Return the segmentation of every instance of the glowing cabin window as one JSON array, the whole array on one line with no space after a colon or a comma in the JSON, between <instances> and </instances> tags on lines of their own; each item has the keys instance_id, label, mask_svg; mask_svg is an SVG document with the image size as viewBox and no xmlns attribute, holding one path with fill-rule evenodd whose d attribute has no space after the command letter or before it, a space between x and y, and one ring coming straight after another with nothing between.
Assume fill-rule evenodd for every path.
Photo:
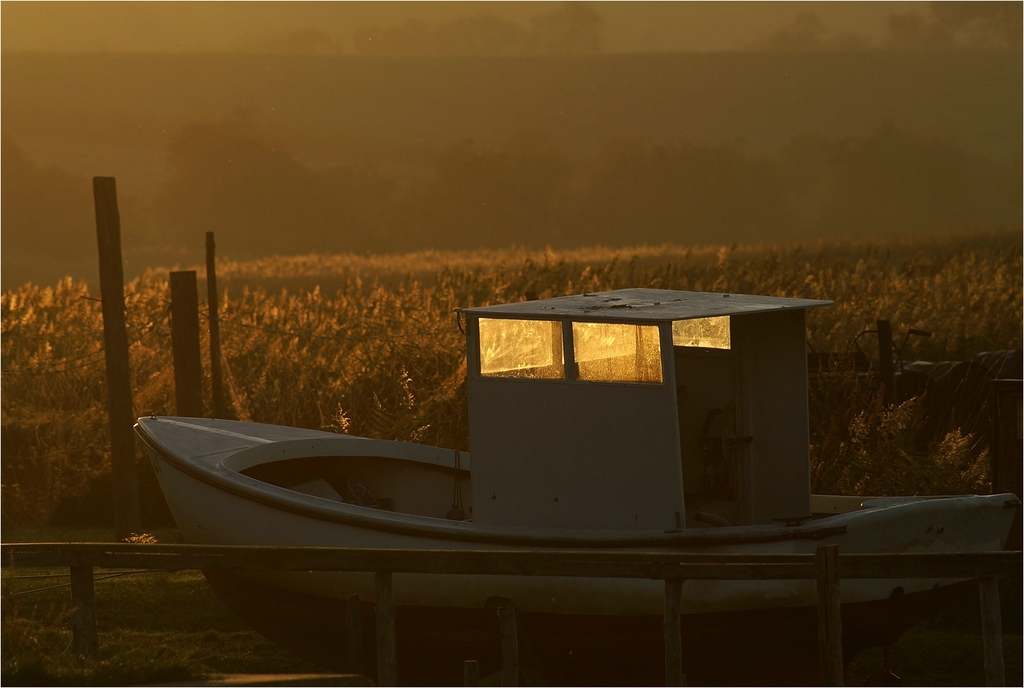
<instances>
[{"instance_id":1,"label":"glowing cabin window","mask_svg":"<svg viewBox=\"0 0 1024 688\"><path fill-rule=\"evenodd\" d=\"M662 383L661 347L658 327L609 323L586 323L572 322L574 350L580 380L609 382Z\"/></svg>"},{"instance_id":2,"label":"glowing cabin window","mask_svg":"<svg viewBox=\"0 0 1024 688\"><path fill-rule=\"evenodd\" d=\"M730 316L700 318L676 321L672 322L673 346L721 349L731 349Z\"/></svg>"},{"instance_id":3,"label":"glowing cabin window","mask_svg":"<svg viewBox=\"0 0 1024 688\"><path fill-rule=\"evenodd\" d=\"M564 354L562 346L561 323L554 321L480 318L478 322L480 350L480 372L482 376L540 379L564 379Z\"/></svg>"}]
</instances>

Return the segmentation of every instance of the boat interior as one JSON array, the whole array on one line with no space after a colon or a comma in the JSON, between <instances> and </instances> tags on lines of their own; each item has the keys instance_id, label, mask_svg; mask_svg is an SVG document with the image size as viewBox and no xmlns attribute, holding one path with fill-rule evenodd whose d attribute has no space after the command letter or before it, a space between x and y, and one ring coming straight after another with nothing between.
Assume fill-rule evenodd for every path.
<instances>
[{"instance_id":1,"label":"boat interior","mask_svg":"<svg viewBox=\"0 0 1024 688\"><path fill-rule=\"evenodd\" d=\"M427 463L409 459L383 456L309 456L257 464L238 471L244 475L280 487L314 497L360 506L414 515L455 520L472 520L472 492L469 470Z\"/></svg>"},{"instance_id":2,"label":"boat interior","mask_svg":"<svg viewBox=\"0 0 1024 688\"><path fill-rule=\"evenodd\" d=\"M347 504L434 518L473 521L473 495L470 471L463 468L456 469L391 457L373 456L312 456L258 464L239 471L243 475L302 494ZM709 528L735 525L735 479L731 478L715 492L713 488L706 493L687 492L687 528ZM860 509L873 497L829 495L811 495L812 517L816 519Z\"/></svg>"}]
</instances>

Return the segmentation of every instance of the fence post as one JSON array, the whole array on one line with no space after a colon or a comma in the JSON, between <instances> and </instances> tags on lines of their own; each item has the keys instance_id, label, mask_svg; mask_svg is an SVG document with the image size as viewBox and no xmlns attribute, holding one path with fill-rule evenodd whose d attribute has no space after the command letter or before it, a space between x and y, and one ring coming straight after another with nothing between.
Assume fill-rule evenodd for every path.
<instances>
[{"instance_id":1,"label":"fence post","mask_svg":"<svg viewBox=\"0 0 1024 688\"><path fill-rule=\"evenodd\" d=\"M463 686L471 687L475 687L479 686L480 677L479 660L464 660L463 665Z\"/></svg>"},{"instance_id":2,"label":"fence post","mask_svg":"<svg viewBox=\"0 0 1024 688\"><path fill-rule=\"evenodd\" d=\"M72 566L70 569L72 602L75 608L73 619L73 647L76 653L88 659L94 659L97 653L98 641L96 625L93 568L89 566Z\"/></svg>"},{"instance_id":3,"label":"fence post","mask_svg":"<svg viewBox=\"0 0 1024 688\"><path fill-rule=\"evenodd\" d=\"M1000 605L999 598L999 579L990 577L979 579L984 652L985 686L1006 686L1002 641Z\"/></svg>"},{"instance_id":4,"label":"fence post","mask_svg":"<svg viewBox=\"0 0 1024 688\"><path fill-rule=\"evenodd\" d=\"M499 606L497 610L500 631L501 645L501 686L518 686L519 661L518 656L518 645L515 606Z\"/></svg>"},{"instance_id":5,"label":"fence post","mask_svg":"<svg viewBox=\"0 0 1024 688\"><path fill-rule=\"evenodd\" d=\"M215 241L213 232L206 232L206 264L209 332L211 381L211 395L212 417L217 418L227 418L221 366L221 354L219 330L218 294L216 276Z\"/></svg>"},{"instance_id":6,"label":"fence post","mask_svg":"<svg viewBox=\"0 0 1024 688\"><path fill-rule=\"evenodd\" d=\"M376 572L375 577L376 602L377 665L379 686L397 686L397 658L395 616L392 594L392 572Z\"/></svg>"},{"instance_id":7,"label":"fence post","mask_svg":"<svg viewBox=\"0 0 1024 688\"><path fill-rule=\"evenodd\" d=\"M893 404L895 395L894 390L893 347L892 333L890 321L885 319L876 320L876 325L879 353L879 375L884 388L885 400L886 404Z\"/></svg>"},{"instance_id":8,"label":"fence post","mask_svg":"<svg viewBox=\"0 0 1024 688\"><path fill-rule=\"evenodd\" d=\"M1013 492L1020 499L1024 499L1024 477L1022 473L1024 453L1024 431L1020 409L1022 402L1022 380L1018 379L990 380L991 391L990 402L992 420L990 449L993 493ZM1011 550L1019 550L1022 546L1022 513L1018 508L1005 548ZM1019 600L1020 585L1018 581L1011 599Z\"/></svg>"},{"instance_id":9,"label":"fence post","mask_svg":"<svg viewBox=\"0 0 1024 688\"><path fill-rule=\"evenodd\" d=\"M842 642L841 603L839 581L838 544L818 546L815 559L818 611L818 634L820 677L820 684L826 686L844 686Z\"/></svg>"},{"instance_id":10,"label":"fence post","mask_svg":"<svg viewBox=\"0 0 1024 688\"><path fill-rule=\"evenodd\" d=\"M104 332L104 346L107 387L107 402L111 449L115 533L118 540L122 540L141 530L141 523L135 453L134 416L130 380L129 349L125 319L124 286L119 214L116 191L116 180L112 177L93 177L93 185L99 258L99 270Z\"/></svg>"},{"instance_id":11,"label":"fence post","mask_svg":"<svg viewBox=\"0 0 1024 688\"><path fill-rule=\"evenodd\" d=\"M171 327L175 388L176 412L178 416L203 417L202 375L199 336L197 280L195 271L170 272L171 310Z\"/></svg>"},{"instance_id":12,"label":"fence post","mask_svg":"<svg viewBox=\"0 0 1024 688\"><path fill-rule=\"evenodd\" d=\"M346 603L346 671L357 674L363 674L362 657L362 639L361 608L358 594L348 596Z\"/></svg>"},{"instance_id":13,"label":"fence post","mask_svg":"<svg viewBox=\"0 0 1024 688\"><path fill-rule=\"evenodd\" d=\"M664 632L665 678L665 686L685 686L686 682L682 665L681 612L681 593L684 580L677 578L665 579L664 608L663 626Z\"/></svg>"}]
</instances>

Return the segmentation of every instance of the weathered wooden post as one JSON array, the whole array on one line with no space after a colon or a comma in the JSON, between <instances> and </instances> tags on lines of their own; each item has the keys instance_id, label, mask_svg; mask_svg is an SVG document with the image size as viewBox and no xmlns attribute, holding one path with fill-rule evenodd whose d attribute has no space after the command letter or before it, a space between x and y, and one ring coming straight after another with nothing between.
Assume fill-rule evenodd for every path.
<instances>
[{"instance_id":1,"label":"weathered wooden post","mask_svg":"<svg viewBox=\"0 0 1024 688\"><path fill-rule=\"evenodd\" d=\"M395 615L392 594L392 573L384 571L375 573L376 606L377 664L378 677L377 684L381 686L397 686L397 657Z\"/></svg>"},{"instance_id":2,"label":"weathered wooden post","mask_svg":"<svg viewBox=\"0 0 1024 688\"><path fill-rule=\"evenodd\" d=\"M999 579L988 577L980 579L980 594L984 651L985 686L1006 686L1002 641L1000 604L999 599Z\"/></svg>"},{"instance_id":3,"label":"weathered wooden post","mask_svg":"<svg viewBox=\"0 0 1024 688\"><path fill-rule=\"evenodd\" d=\"M686 680L683 673L682 658L681 615L681 595L684 580L677 578L670 578L665 580L664 614L663 619L665 663L665 686L686 686Z\"/></svg>"},{"instance_id":4,"label":"weathered wooden post","mask_svg":"<svg viewBox=\"0 0 1024 688\"><path fill-rule=\"evenodd\" d=\"M992 489L993 493L1012 492L1020 499L1024 499L1024 460L1024 428L1022 424L1022 381L1018 379L991 380L990 410L992 419L991 438L991 459ZM1006 543L1006 548L1012 550L1022 549L1022 513L1017 509L1010 535ZM1014 586L1013 598L1019 599L1020 582Z\"/></svg>"},{"instance_id":5,"label":"weathered wooden post","mask_svg":"<svg viewBox=\"0 0 1024 688\"><path fill-rule=\"evenodd\" d=\"M501 642L501 686L517 686L519 669L518 646L515 606L498 606L497 611L499 623Z\"/></svg>"},{"instance_id":6,"label":"weathered wooden post","mask_svg":"<svg viewBox=\"0 0 1024 688\"><path fill-rule=\"evenodd\" d=\"M209 331L211 382L211 408L213 418L226 418L227 414L224 393L221 364L221 354L219 330L218 295L216 276L215 241L213 232L206 232L206 261L209 320Z\"/></svg>"},{"instance_id":7,"label":"weathered wooden post","mask_svg":"<svg viewBox=\"0 0 1024 688\"><path fill-rule=\"evenodd\" d=\"M463 686L474 687L479 686L480 674L479 664L478 660L464 660L463 665Z\"/></svg>"},{"instance_id":8,"label":"weathered wooden post","mask_svg":"<svg viewBox=\"0 0 1024 688\"><path fill-rule=\"evenodd\" d=\"M96 623L93 570L92 566L70 566L72 602L74 606L72 645L76 653L88 659L92 659L96 657L98 646L98 639Z\"/></svg>"},{"instance_id":9,"label":"weathered wooden post","mask_svg":"<svg viewBox=\"0 0 1024 688\"><path fill-rule=\"evenodd\" d=\"M199 334L197 279L195 271L170 272L171 310L171 329L175 388L176 412L178 416L203 417L202 373Z\"/></svg>"},{"instance_id":10,"label":"weathered wooden post","mask_svg":"<svg viewBox=\"0 0 1024 688\"><path fill-rule=\"evenodd\" d=\"M357 674L363 674L362 655L362 639L361 608L358 594L348 596L346 603L346 659L345 663L346 671Z\"/></svg>"},{"instance_id":11,"label":"weathered wooden post","mask_svg":"<svg viewBox=\"0 0 1024 688\"><path fill-rule=\"evenodd\" d=\"M116 538L122 540L141 530L137 474L135 454L134 416L130 381L129 348L125 319L124 286L119 214L116 192L116 180L112 177L94 177L93 182L99 261L100 284L104 330L104 345L107 385L107 402L111 447L114 519Z\"/></svg>"},{"instance_id":12,"label":"weathered wooden post","mask_svg":"<svg viewBox=\"0 0 1024 688\"><path fill-rule=\"evenodd\" d=\"M885 400L886 404L892 404L895 398L894 389L893 348L892 332L890 321L886 319L876 320L876 325L879 353L879 376L884 388Z\"/></svg>"},{"instance_id":13,"label":"weathered wooden post","mask_svg":"<svg viewBox=\"0 0 1024 688\"><path fill-rule=\"evenodd\" d=\"M820 683L825 686L844 686L842 643L841 605L839 578L838 545L818 545L815 558L818 611L818 631Z\"/></svg>"}]
</instances>

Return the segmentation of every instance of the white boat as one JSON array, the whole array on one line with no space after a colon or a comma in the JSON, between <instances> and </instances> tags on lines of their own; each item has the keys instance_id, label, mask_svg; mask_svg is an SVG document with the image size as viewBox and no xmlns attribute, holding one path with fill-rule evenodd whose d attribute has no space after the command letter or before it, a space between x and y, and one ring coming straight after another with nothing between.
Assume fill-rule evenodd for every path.
<instances>
[{"instance_id":1,"label":"white boat","mask_svg":"<svg viewBox=\"0 0 1024 688\"><path fill-rule=\"evenodd\" d=\"M137 422L168 504L187 543L441 549L584 549L726 553L811 553L822 543L838 543L841 553L1002 550L1019 503L1014 495L874 499L810 495L804 311L830 302L741 295L631 289L462 310L466 321L472 453L281 426L195 418L146 417ZM512 600L523 640L522 661L550 683L660 683L663 585L657 580L394 574L401 682L460 683L462 659L480 659L485 671L497 667L499 646L488 607L495 599ZM816 596L813 581L687 581L683 587L684 660L691 683L815 681ZM364 604L365 668L373 675L373 573L209 573L208 580L228 603L267 637L330 666L342 657L344 600L356 593ZM847 580L841 584L846 655L894 641L902 631L964 591L964 582L916 580Z\"/></svg>"}]
</instances>

